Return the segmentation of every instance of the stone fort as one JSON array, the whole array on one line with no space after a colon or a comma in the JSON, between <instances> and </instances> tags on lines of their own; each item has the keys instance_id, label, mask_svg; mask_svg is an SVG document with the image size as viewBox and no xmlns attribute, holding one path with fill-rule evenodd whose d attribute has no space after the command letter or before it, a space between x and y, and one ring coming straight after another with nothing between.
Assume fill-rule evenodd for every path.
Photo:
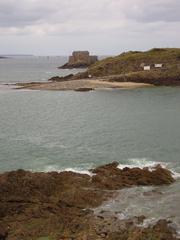
<instances>
[{"instance_id":1,"label":"stone fort","mask_svg":"<svg viewBox=\"0 0 180 240\"><path fill-rule=\"evenodd\" d=\"M98 57L96 56L91 56L88 51L75 51L71 54L73 55L69 57L69 63L68 63L69 65L80 64L89 66L90 65L96 62L97 60L98 62Z\"/></svg>"}]
</instances>

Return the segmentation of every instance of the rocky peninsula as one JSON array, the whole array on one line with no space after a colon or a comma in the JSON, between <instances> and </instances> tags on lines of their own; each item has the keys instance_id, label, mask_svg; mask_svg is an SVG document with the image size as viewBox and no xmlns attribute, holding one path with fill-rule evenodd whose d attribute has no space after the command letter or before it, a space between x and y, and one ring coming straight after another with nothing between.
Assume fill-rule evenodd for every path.
<instances>
[{"instance_id":1,"label":"rocky peninsula","mask_svg":"<svg viewBox=\"0 0 180 240\"><path fill-rule=\"evenodd\" d=\"M109 214L106 212L95 213L93 209L99 206L108 199L112 199L116 194L116 191L125 188L136 186L151 186L168 185L175 182L170 171L158 165L152 170L136 168L131 169L129 168L119 169L117 161L112 163L89 170L90 174L80 174L72 172L64 172L34 173L22 170L8 172L0 174L0 240L47 240L89 240L93 239L101 240L105 239L110 240L144 240L148 239L155 240L175 240L177 239L175 230L170 226L168 220L159 220L156 224L143 228L141 225L145 219L145 216L135 216L131 219L120 220L117 213Z\"/></svg>"},{"instance_id":2,"label":"rocky peninsula","mask_svg":"<svg viewBox=\"0 0 180 240\"><path fill-rule=\"evenodd\" d=\"M96 63L88 68L86 72L80 74L76 77L86 77L90 75L94 77L101 77L102 79L114 82L132 82L145 83L152 84L156 86L180 86L180 48L155 48L145 52L135 51L131 51L123 53L118 56L105 59Z\"/></svg>"},{"instance_id":3,"label":"rocky peninsula","mask_svg":"<svg viewBox=\"0 0 180 240\"><path fill-rule=\"evenodd\" d=\"M88 89L111 88L133 88L155 86L180 86L180 49L168 48L156 48L145 52L132 51L120 54L119 56L107 58L100 61L95 61L95 63L90 65L86 71L79 73L74 75L70 74L64 77L56 76L52 78L47 82L31 83L19 83L16 85L20 88L26 88L36 90L73 90L84 89L86 92ZM70 67L70 62L75 60L70 60L66 67ZM89 58L88 52L86 57Z\"/></svg>"}]
</instances>

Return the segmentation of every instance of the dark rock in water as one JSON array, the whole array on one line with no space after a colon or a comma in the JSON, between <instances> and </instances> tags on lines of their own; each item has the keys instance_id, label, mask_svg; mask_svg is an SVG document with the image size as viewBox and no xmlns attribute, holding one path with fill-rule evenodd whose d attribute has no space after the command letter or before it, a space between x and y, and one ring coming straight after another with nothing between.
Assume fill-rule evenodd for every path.
<instances>
[{"instance_id":1,"label":"dark rock in water","mask_svg":"<svg viewBox=\"0 0 180 240\"><path fill-rule=\"evenodd\" d=\"M159 195L160 196L164 194L160 191L157 191L156 189L151 191L145 192L142 194L145 196L150 196Z\"/></svg>"},{"instance_id":2,"label":"dark rock in water","mask_svg":"<svg viewBox=\"0 0 180 240\"><path fill-rule=\"evenodd\" d=\"M8 236L4 228L0 229L1 239L14 240L20 239L24 240L37 239L41 237L45 237L45 239L75 239L79 240L90 239L98 239L100 240L105 238L110 240L117 239L130 240L149 239L150 234L159 237L151 239L174 239L172 230L164 222L148 230L143 230L134 225L134 220L126 223L121 221L115 216L111 218L103 217L100 218L95 216L91 208L99 206L104 201L113 196L113 192L107 190L115 190L138 185L152 185L169 184L175 181L169 171L160 167L156 168L152 171L137 168L121 170L117 168L119 163L116 162L91 170L93 176L71 172L63 172L59 173L55 172L47 173L34 173L27 171L21 170L9 172L0 175L0 226L9 226ZM136 217L136 221L140 222L144 219ZM161 234L165 238L160 238ZM120 233L118 229L121 229Z\"/></svg>"},{"instance_id":3,"label":"dark rock in water","mask_svg":"<svg viewBox=\"0 0 180 240\"><path fill-rule=\"evenodd\" d=\"M69 74L69 75L62 77L56 76L49 79L48 81L57 82L62 82L72 79L74 75L73 74Z\"/></svg>"},{"instance_id":4,"label":"dark rock in water","mask_svg":"<svg viewBox=\"0 0 180 240\"><path fill-rule=\"evenodd\" d=\"M2 227L0 223L0 240L6 240L8 236L8 232L3 226Z\"/></svg>"},{"instance_id":5,"label":"dark rock in water","mask_svg":"<svg viewBox=\"0 0 180 240\"><path fill-rule=\"evenodd\" d=\"M91 88L77 88L79 89L75 89L75 91L83 92L92 91L95 89Z\"/></svg>"},{"instance_id":6,"label":"dark rock in water","mask_svg":"<svg viewBox=\"0 0 180 240\"><path fill-rule=\"evenodd\" d=\"M169 227L168 222L165 220L159 220L154 226L150 226L144 229L145 228L140 228L136 226L133 225L127 229L115 232L110 233L107 239L110 240L153 240L175 240L179 239L175 237L175 232L173 228Z\"/></svg>"},{"instance_id":7,"label":"dark rock in water","mask_svg":"<svg viewBox=\"0 0 180 240\"><path fill-rule=\"evenodd\" d=\"M98 57L96 56L90 56L88 51L75 51L77 52L73 52L72 56L69 57L69 59L68 63L67 63L62 66L58 68L63 69L81 68L86 68L91 65L95 63L97 60L98 62Z\"/></svg>"},{"instance_id":8,"label":"dark rock in water","mask_svg":"<svg viewBox=\"0 0 180 240\"><path fill-rule=\"evenodd\" d=\"M87 68L89 65L85 63L77 63L71 64L67 63L62 66L58 68L61 69L67 69L82 68Z\"/></svg>"}]
</instances>

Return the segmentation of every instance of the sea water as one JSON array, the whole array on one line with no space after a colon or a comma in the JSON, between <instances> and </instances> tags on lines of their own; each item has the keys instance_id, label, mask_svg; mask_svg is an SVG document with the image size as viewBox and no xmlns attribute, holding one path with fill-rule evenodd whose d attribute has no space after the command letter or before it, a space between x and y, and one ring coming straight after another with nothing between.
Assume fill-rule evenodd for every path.
<instances>
[{"instance_id":1,"label":"sea water","mask_svg":"<svg viewBox=\"0 0 180 240\"><path fill-rule=\"evenodd\" d=\"M57 68L63 65L68 61L68 57L64 56L31 56L27 57L23 56L18 56L20 57L10 57L6 59L0 59L0 83L14 83L21 82L42 81L46 81L50 78L54 76L65 76L69 74L74 74L78 72L74 69L71 70L63 69L60 70ZM83 71L80 69L80 70L77 71Z\"/></svg>"},{"instance_id":2,"label":"sea water","mask_svg":"<svg viewBox=\"0 0 180 240\"><path fill-rule=\"evenodd\" d=\"M128 217L132 215L145 215L151 222L153 219L168 218L173 221L176 225L180 226L180 210L179 206L180 196L180 183L179 179L180 167L180 88L164 87L135 89L129 90L100 90L91 92L55 91L44 91L14 90L4 87L0 87L0 171L4 172L21 168L34 171L62 171L66 169L86 173L91 168L114 161L119 161L119 167L127 166L131 167L136 166L140 167L153 165L159 163L173 171L177 180L173 185L156 188L136 188L120 191L118 197L113 201L104 204L103 209L119 211L121 216ZM13 79L12 69L0 78L0 82L14 82L18 79L27 80L31 70L19 66L23 73L17 76L15 70ZM41 80L39 71L37 67L31 80ZM56 71L57 62L51 71ZM45 77L46 73L41 69ZM64 74L59 71L58 75Z\"/></svg>"}]
</instances>

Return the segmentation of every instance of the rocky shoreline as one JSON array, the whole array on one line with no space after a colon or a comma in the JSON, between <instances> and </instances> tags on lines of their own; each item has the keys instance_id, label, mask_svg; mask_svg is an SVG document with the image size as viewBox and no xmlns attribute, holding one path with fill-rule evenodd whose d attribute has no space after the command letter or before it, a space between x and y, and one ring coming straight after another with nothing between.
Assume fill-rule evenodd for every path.
<instances>
[{"instance_id":1,"label":"rocky shoreline","mask_svg":"<svg viewBox=\"0 0 180 240\"><path fill-rule=\"evenodd\" d=\"M99 206L105 201L112 198L116 194L116 190L137 186L152 186L168 185L174 183L172 173L158 165L153 170L136 168L131 169L129 168L119 169L117 161L112 163L89 170L91 175L68 172L33 173L28 171L20 170L0 174L0 240L62 240L60 239L70 240L74 239L81 240L101 239L114 240L143 240L147 239L158 240L175 240L177 239L175 230L170 226L168 220L160 220L155 225L144 228L140 226L143 222L146 216L135 216L132 219L122 220L118 218L118 212L112 215L107 212L101 212L96 214L93 209Z\"/></svg>"}]
</instances>

